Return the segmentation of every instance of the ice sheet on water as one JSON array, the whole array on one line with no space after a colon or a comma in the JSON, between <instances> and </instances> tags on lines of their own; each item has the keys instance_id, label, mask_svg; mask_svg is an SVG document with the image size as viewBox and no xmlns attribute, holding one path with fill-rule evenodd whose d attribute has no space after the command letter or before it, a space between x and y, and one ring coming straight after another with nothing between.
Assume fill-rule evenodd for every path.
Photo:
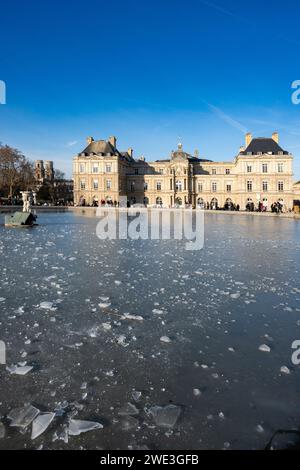
<instances>
[{"instance_id":1,"label":"ice sheet on water","mask_svg":"<svg viewBox=\"0 0 300 470\"><path fill-rule=\"evenodd\" d=\"M55 413L49 412L50 413L45 413L41 414L34 419L32 423L32 430L31 439L33 440L35 439L45 432L53 420L55 416Z\"/></svg>"},{"instance_id":2,"label":"ice sheet on water","mask_svg":"<svg viewBox=\"0 0 300 470\"><path fill-rule=\"evenodd\" d=\"M178 419L181 413L181 407L171 404L166 406L156 406L158 405L153 406L149 409L149 413L153 418L155 424L161 427L172 428L176 425Z\"/></svg>"},{"instance_id":3,"label":"ice sheet on water","mask_svg":"<svg viewBox=\"0 0 300 470\"><path fill-rule=\"evenodd\" d=\"M71 419L69 423L68 434L71 436L76 436L89 431L101 429L104 427L101 423L89 421L81 420L77 420Z\"/></svg>"},{"instance_id":4,"label":"ice sheet on water","mask_svg":"<svg viewBox=\"0 0 300 470\"><path fill-rule=\"evenodd\" d=\"M23 408L12 409L8 415L8 419L11 421L10 424L11 427L19 427L23 429L24 429L30 425L33 420L37 417L40 412L40 410L33 406L29 404L23 407Z\"/></svg>"}]
</instances>

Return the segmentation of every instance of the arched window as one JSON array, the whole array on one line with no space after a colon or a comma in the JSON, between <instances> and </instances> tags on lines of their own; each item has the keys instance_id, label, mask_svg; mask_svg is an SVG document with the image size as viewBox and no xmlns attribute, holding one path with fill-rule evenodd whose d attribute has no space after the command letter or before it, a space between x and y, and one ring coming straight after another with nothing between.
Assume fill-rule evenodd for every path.
<instances>
[{"instance_id":1,"label":"arched window","mask_svg":"<svg viewBox=\"0 0 300 470\"><path fill-rule=\"evenodd\" d=\"M161 206L162 204L162 198L161 197L157 197L156 200L156 204Z\"/></svg>"},{"instance_id":2,"label":"arched window","mask_svg":"<svg viewBox=\"0 0 300 470\"><path fill-rule=\"evenodd\" d=\"M213 210L217 210L218 208L218 200L215 198L214 197L211 201L211 209Z\"/></svg>"}]
</instances>

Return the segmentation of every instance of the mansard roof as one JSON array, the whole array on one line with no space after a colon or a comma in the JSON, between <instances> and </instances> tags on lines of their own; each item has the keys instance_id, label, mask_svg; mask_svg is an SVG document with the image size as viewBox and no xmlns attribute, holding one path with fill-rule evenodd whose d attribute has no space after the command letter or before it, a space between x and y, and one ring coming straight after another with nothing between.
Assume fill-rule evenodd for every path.
<instances>
[{"instance_id":1,"label":"mansard roof","mask_svg":"<svg viewBox=\"0 0 300 470\"><path fill-rule=\"evenodd\" d=\"M78 154L84 154L85 156L94 155L104 155L102 156L110 155L117 156L121 159L125 159L129 161L133 161L133 159L131 155L129 155L128 151L122 152L121 152L108 140L109 141L103 140L96 140L98 141L91 140L90 142L85 149L81 152Z\"/></svg>"},{"instance_id":2,"label":"mansard roof","mask_svg":"<svg viewBox=\"0 0 300 470\"><path fill-rule=\"evenodd\" d=\"M256 155L260 153L264 154L283 155L281 154L288 155L289 155L289 152L283 150L277 142L271 138L253 138L247 148L243 151L239 153L242 155L246 155L251 154Z\"/></svg>"},{"instance_id":3,"label":"mansard roof","mask_svg":"<svg viewBox=\"0 0 300 470\"><path fill-rule=\"evenodd\" d=\"M117 154L119 153L115 147L109 142L104 140L99 140L97 141L93 141L81 152L88 155L93 153L94 154Z\"/></svg>"}]
</instances>

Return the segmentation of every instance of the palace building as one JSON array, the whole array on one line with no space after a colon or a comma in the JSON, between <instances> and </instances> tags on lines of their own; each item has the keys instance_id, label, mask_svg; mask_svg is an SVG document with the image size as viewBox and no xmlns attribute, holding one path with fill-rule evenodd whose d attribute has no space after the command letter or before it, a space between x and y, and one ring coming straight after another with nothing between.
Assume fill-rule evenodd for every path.
<instances>
[{"instance_id":1,"label":"palace building","mask_svg":"<svg viewBox=\"0 0 300 470\"><path fill-rule=\"evenodd\" d=\"M117 204L121 196L126 196L131 204L137 203L153 206L157 205L165 207L183 206L188 205L214 209L239 205L243 211L249 202L257 207L260 202L268 209L275 202L280 201L286 211L292 209L295 199L299 199L299 184L293 182L293 156L279 145L279 133L274 133L271 138L252 138L252 134L247 134L245 146L241 147L236 157L230 162L216 162L199 158L197 150L194 156L183 150L182 144L178 144L178 150L172 151L169 158L147 163L144 157L133 159L133 150L118 151L116 137L95 141L91 136L87 140L87 147L73 159L74 201L75 205L99 205L105 202Z\"/></svg>"}]
</instances>

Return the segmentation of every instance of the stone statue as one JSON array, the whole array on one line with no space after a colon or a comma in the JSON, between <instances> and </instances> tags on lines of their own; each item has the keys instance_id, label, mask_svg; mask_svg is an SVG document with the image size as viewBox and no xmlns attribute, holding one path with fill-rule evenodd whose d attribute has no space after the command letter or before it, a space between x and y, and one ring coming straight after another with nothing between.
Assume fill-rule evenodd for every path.
<instances>
[{"instance_id":1,"label":"stone statue","mask_svg":"<svg viewBox=\"0 0 300 470\"><path fill-rule=\"evenodd\" d=\"M32 211L32 203L36 204L36 193L31 191L23 191L22 193L21 191L23 202L23 212L31 213Z\"/></svg>"}]
</instances>

